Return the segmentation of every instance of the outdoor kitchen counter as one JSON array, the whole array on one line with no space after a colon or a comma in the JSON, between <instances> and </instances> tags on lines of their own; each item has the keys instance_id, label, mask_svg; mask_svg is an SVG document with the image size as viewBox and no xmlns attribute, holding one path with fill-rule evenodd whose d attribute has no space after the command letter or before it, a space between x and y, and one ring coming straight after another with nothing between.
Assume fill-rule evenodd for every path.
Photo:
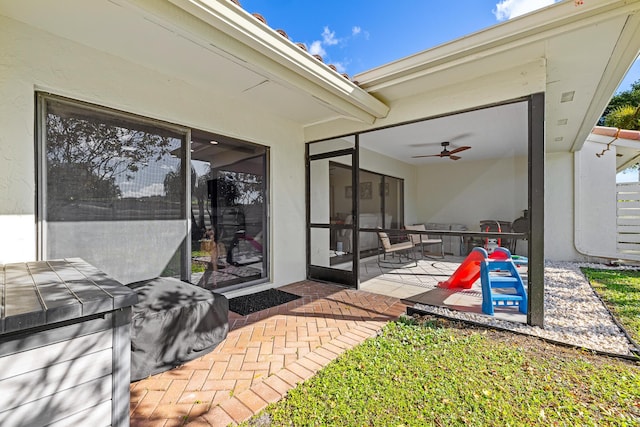
<instances>
[{"instance_id":1,"label":"outdoor kitchen counter","mask_svg":"<svg viewBox=\"0 0 640 427\"><path fill-rule=\"evenodd\" d=\"M43 426L60 421L67 425L87 425L96 424L129 425L130 326L131 306L137 302L136 293L79 258L42 261L0 265L0 385L4 396L0 403L0 426L20 425Z\"/></svg>"},{"instance_id":2,"label":"outdoor kitchen counter","mask_svg":"<svg viewBox=\"0 0 640 427\"><path fill-rule=\"evenodd\" d=\"M0 334L19 331L64 321L107 312L131 306L137 302L137 294L79 258L62 260L44 261L0 265L0 295L2 295L0 307Z\"/></svg>"}]
</instances>

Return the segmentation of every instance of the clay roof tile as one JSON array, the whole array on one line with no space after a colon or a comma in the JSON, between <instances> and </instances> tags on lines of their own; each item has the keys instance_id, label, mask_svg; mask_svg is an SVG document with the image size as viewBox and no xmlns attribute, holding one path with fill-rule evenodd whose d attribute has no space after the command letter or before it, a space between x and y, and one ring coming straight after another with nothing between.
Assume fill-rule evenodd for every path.
<instances>
[{"instance_id":1,"label":"clay roof tile","mask_svg":"<svg viewBox=\"0 0 640 427\"><path fill-rule=\"evenodd\" d=\"M336 66L332 64L328 64L328 67L345 78L351 81L349 75L345 73L340 74ZM251 13L255 18L263 23L268 26L266 19L261 14L257 13ZM283 37L288 40L290 40L289 37L285 31L281 29L277 29L273 31L275 31ZM306 52L308 52L307 46L303 43L299 42L295 43L298 47ZM242 6L239 0L228 0L235 4L242 9ZM320 55L314 54L312 56L321 62L324 63L323 59ZM357 85L358 82L353 81L351 82Z\"/></svg>"},{"instance_id":2,"label":"clay roof tile","mask_svg":"<svg viewBox=\"0 0 640 427\"><path fill-rule=\"evenodd\" d=\"M268 25L266 19L260 14L256 13L252 13L253 16L257 19L262 22L266 25Z\"/></svg>"}]
</instances>

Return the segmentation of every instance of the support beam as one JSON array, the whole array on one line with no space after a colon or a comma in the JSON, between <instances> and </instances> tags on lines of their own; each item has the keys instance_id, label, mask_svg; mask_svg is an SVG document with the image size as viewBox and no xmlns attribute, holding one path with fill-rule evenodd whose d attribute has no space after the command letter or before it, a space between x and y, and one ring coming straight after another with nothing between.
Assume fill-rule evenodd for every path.
<instances>
[{"instance_id":1,"label":"support beam","mask_svg":"<svg viewBox=\"0 0 640 427\"><path fill-rule=\"evenodd\" d=\"M528 325L544 327L544 223L545 149L544 116L545 106L544 93L532 94L529 103L529 122L528 126L529 140L528 171L528 194L529 228L528 251L529 258L528 271L528 291L529 295L527 321Z\"/></svg>"}]
</instances>

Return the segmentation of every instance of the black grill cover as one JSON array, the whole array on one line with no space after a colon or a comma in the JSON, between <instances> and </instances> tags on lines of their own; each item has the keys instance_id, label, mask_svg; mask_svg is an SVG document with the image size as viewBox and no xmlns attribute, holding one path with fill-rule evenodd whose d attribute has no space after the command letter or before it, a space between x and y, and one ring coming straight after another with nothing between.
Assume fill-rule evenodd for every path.
<instances>
[{"instance_id":1,"label":"black grill cover","mask_svg":"<svg viewBox=\"0 0 640 427\"><path fill-rule=\"evenodd\" d=\"M228 329L228 300L224 296L176 279L163 277L126 285L138 294L138 303L134 305L131 324L131 380L135 381L170 369L209 352L227 337Z\"/></svg>"}]
</instances>

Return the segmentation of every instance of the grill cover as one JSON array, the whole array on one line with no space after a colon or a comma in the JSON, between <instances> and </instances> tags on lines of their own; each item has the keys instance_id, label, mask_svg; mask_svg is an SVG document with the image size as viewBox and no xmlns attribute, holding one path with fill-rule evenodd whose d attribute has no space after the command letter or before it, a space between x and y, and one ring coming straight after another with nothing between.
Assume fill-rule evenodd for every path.
<instances>
[{"instance_id":1,"label":"grill cover","mask_svg":"<svg viewBox=\"0 0 640 427\"><path fill-rule=\"evenodd\" d=\"M138 303L133 306L131 326L131 380L135 381L170 369L209 352L227 337L228 329L228 300L224 296L196 286L171 278L161 277L127 285L138 294Z\"/></svg>"}]
</instances>

